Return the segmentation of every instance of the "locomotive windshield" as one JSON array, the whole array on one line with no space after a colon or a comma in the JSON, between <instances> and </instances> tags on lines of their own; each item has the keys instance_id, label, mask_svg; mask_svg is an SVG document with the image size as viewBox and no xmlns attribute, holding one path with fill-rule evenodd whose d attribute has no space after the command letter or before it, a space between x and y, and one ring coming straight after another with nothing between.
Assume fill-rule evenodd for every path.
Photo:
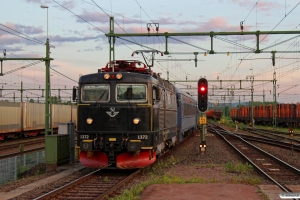
<instances>
[{"instance_id":1,"label":"locomotive windshield","mask_svg":"<svg viewBox=\"0 0 300 200\"><path fill-rule=\"evenodd\" d=\"M96 102L94 101L101 102L108 102L109 100L110 92L110 88L108 84L86 84L81 87L81 98L82 102Z\"/></svg>"},{"instance_id":2,"label":"locomotive windshield","mask_svg":"<svg viewBox=\"0 0 300 200\"><path fill-rule=\"evenodd\" d=\"M116 93L117 97L116 100L120 102L128 102L128 100L131 102L146 102L147 100L147 98L146 85L142 84L118 84L116 87L117 95Z\"/></svg>"}]
</instances>

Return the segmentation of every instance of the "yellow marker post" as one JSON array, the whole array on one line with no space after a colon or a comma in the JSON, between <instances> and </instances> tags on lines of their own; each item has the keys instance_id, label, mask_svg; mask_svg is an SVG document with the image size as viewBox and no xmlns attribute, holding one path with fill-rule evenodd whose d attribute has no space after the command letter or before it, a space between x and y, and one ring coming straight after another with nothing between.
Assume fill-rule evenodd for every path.
<instances>
[{"instance_id":1,"label":"yellow marker post","mask_svg":"<svg viewBox=\"0 0 300 200\"><path fill-rule=\"evenodd\" d=\"M200 117L200 121L199 119L200 123L201 124L206 124L207 122L206 117Z\"/></svg>"}]
</instances>

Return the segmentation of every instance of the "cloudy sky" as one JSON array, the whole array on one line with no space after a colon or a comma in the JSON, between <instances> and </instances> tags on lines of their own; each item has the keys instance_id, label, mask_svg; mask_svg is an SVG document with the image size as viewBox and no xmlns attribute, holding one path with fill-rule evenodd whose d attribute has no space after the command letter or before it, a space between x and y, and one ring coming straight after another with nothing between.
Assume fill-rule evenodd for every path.
<instances>
[{"instance_id":1,"label":"cloudy sky","mask_svg":"<svg viewBox=\"0 0 300 200\"><path fill-rule=\"evenodd\" d=\"M288 103L294 103L299 102L300 93L299 68L299 62L300 4L299 0L187 0L145 1L141 0L16 0L0 0L0 58L4 49L8 58L45 57L45 44L47 33L52 46L51 53L51 84L51 89L70 89L77 84L78 78L83 74L96 73L98 69L103 68L109 60L109 47L108 38L104 35L109 32L109 16L113 16L115 20L114 29L115 33L148 33L147 24L151 24L150 33L156 34L155 25L159 26L158 33L208 33L212 31L216 33L234 32L242 34L241 23L243 27L243 32L268 31L273 31L273 34L259 35L259 47L262 53L258 54L252 53L256 48L256 36L239 34L229 35L218 35L213 38L213 48L210 36L176 36L168 38L168 50L172 54L163 56L156 54L153 70L172 81L185 80L197 80L201 77L206 77L209 81L210 93L215 95L210 100L224 102L222 95L230 93L229 89L235 88L233 102L250 100L250 83L249 79L254 78L254 101L262 101L265 94L265 101L273 101L273 78L276 71L276 94L279 102ZM42 96L42 91L33 89L45 88L45 64L32 61L4 61L2 69L5 75L0 77L0 88L7 89L2 91L2 100L13 97L13 92L18 97L21 83L26 90L22 96L35 99ZM144 61L140 54L131 57L132 51L153 49L164 52L166 47L165 37L125 37L116 39L115 48L115 59L135 59ZM195 93L196 82L188 82L177 84L181 88L192 87L191 93ZM60 95L68 99L71 94L71 90L62 90ZM298 34L274 34L278 31L298 31ZM272 66L271 51L276 51L276 65ZM204 52L209 52L212 48L216 54L208 54L204 57ZM194 61L195 57L194 52L198 53L197 68ZM42 10L41 5L49 6ZM57 91L52 91L53 95L57 95ZM226 90L219 90L220 85ZM224 101L229 102L228 95ZM239 91L240 83L243 89Z\"/></svg>"}]
</instances>

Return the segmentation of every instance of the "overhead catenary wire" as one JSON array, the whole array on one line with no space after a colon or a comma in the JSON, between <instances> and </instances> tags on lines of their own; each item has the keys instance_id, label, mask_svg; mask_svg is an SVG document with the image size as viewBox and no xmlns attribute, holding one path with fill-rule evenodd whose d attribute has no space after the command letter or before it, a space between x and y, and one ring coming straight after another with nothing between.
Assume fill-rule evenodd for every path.
<instances>
[{"instance_id":1,"label":"overhead catenary wire","mask_svg":"<svg viewBox=\"0 0 300 200\"><path fill-rule=\"evenodd\" d=\"M125 15L119 14L115 12L109 11L111 12L111 14L117 15L123 18L124 20L124 18L129 19L136 22L141 23L139 22L145 23L146 23L146 22L139 20L133 19L135 18L126 17ZM84 0L81 0L84 2L89 4L93 6L97 6L96 5L91 3ZM101 10L110 11L104 8L102 7L101 7Z\"/></svg>"},{"instance_id":2,"label":"overhead catenary wire","mask_svg":"<svg viewBox=\"0 0 300 200\"><path fill-rule=\"evenodd\" d=\"M138 5L139 5L141 10L143 10L143 11L148 17L151 21L153 23L155 23L150 17L140 4L139 4L137 0L135 0ZM185 72L186 75L187 73L182 67L179 63L175 62L177 66L179 66L180 69L184 72ZM161 44L163 44L163 43L160 38L158 38ZM176 59L175 55L174 58ZM170 47L169 48L171 51Z\"/></svg>"},{"instance_id":3,"label":"overhead catenary wire","mask_svg":"<svg viewBox=\"0 0 300 200\"><path fill-rule=\"evenodd\" d=\"M6 30L0 29L1 30L2 30L13 35L15 35L22 38L35 42L40 44L44 44L44 42L37 40L19 32L12 29L4 25L3 26L8 28L22 35L27 36L25 37L21 36L13 33ZM21 67L4 73L4 75L18 71L26 68L37 64L43 62L41 61L37 61L39 62L32 63ZM56 3L62 7L78 17L89 24L94 27L100 31L105 34L105 32L98 28L93 25L86 20L79 16L74 13L62 5L57 2L53 0ZM57 71L52 68L49 68L52 70L68 79L73 81L77 83L78 82L65 75ZM150 48L143 45L137 44L146 48ZM125 44L125 46L126 46L132 50L132 49ZM120 42L123 44L125 43ZM116 24L119 26L117 23Z\"/></svg>"},{"instance_id":4,"label":"overhead catenary wire","mask_svg":"<svg viewBox=\"0 0 300 200\"><path fill-rule=\"evenodd\" d=\"M257 5L259 1L260 0L258 0L252 8L243 21L244 23L248 17L251 13L256 6L257 8Z\"/></svg>"},{"instance_id":5,"label":"overhead catenary wire","mask_svg":"<svg viewBox=\"0 0 300 200\"><path fill-rule=\"evenodd\" d=\"M61 73L56 70L54 70L51 66L50 69L61 75L70 80L74 82L78 83L78 81L76 81L73 79L72 79L69 77Z\"/></svg>"},{"instance_id":6,"label":"overhead catenary wire","mask_svg":"<svg viewBox=\"0 0 300 200\"><path fill-rule=\"evenodd\" d=\"M284 20L286 16L290 14L300 3L300 1L298 4L293 7L289 13L285 15L285 17L278 22L272 30L272 31ZM238 66L237 66L235 71L232 75L231 77L233 77L237 70L240 66L240 64L243 62L241 61ZM261 42L269 35L267 35L262 39L259 41ZM249 54L248 52L248 54L243 57L246 58ZM245 21L249 14L248 14L244 21ZM259 2L257 1L258 2L254 5L257 6L255 5ZM253 10L252 8L251 12ZM269 48L271 47L266 47Z\"/></svg>"},{"instance_id":7,"label":"overhead catenary wire","mask_svg":"<svg viewBox=\"0 0 300 200\"><path fill-rule=\"evenodd\" d=\"M148 49L156 51L161 51L150 47L148 47L139 43L138 42L125 39L126 38L117 37L117 39L120 39L128 42L131 43L135 44Z\"/></svg>"},{"instance_id":8,"label":"overhead catenary wire","mask_svg":"<svg viewBox=\"0 0 300 200\"><path fill-rule=\"evenodd\" d=\"M54 0L53 1L59 5L73 14L79 18L84 21L98 30L105 34L105 32L100 29L89 22L83 18L73 12L67 8L60 4Z\"/></svg>"},{"instance_id":9,"label":"overhead catenary wire","mask_svg":"<svg viewBox=\"0 0 300 200\"><path fill-rule=\"evenodd\" d=\"M185 42L176 38L172 37L169 37L169 38L177 41L191 46L202 50L206 52L210 52L209 51L208 49L205 49L201 47L199 47L195 45L191 44L187 42Z\"/></svg>"},{"instance_id":10,"label":"overhead catenary wire","mask_svg":"<svg viewBox=\"0 0 300 200\"><path fill-rule=\"evenodd\" d=\"M93 0L91 0L97 7L101 9L108 17L111 17L97 4ZM124 32L127 33L115 20L114 23L116 23ZM136 41L134 40L134 38L131 37L136 43L139 43ZM142 47L144 47L144 45ZM141 46L141 45L140 46Z\"/></svg>"},{"instance_id":11,"label":"overhead catenary wire","mask_svg":"<svg viewBox=\"0 0 300 200\"><path fill-rule=\"evenodd\" d=\"M259 1L259 0L254 4L254 5L250 11L242 22L244 23L255 7L257 7L257 5ZM237 66L234 72L231 77L231 80L235 74L237 70L240 66L242 62L241 60L239 64L237 64ZM245 58L251 53L249 53L245 55L244 58ZM240 36L239 36L240 38L242 37Z\"/></svg>"},{"instance_id":12,"label":"overhead catenary wire","mask_svg":"<svg viewBox=\"0 0 300 200\"><path fill-rule=\"evenodd\" d=\"M138 45L144 48L151 49L156 51L160 51L150 47L148 47L144 45L140 44L131 37L135 42L133 42L129 40L127 40L123 38L118 38L124 40L128 42L130 42L134 44ZM101 7L92 0L91 0L95 5L96 6L102 10L106 15L110 17L108 13ZM146 14L153 23L153 21L145 11L140 5L137 1L138 4L141 8ZM118 26L119 27L126 33L127 33L115 20L114 23L116 23ZM87 3L89 2L83 1ZM112 14L112 10L111 8L111 12ZM127 47L129 48L128 45ZM92 3L91 5L93 5ZM124 44L123 42L122 44Z\"/></svg>"},{"instance_id":13,"label":"overhead catenary wire","mask_svg":"<svg viewBox=\"0 0 300 200\"><path fill-rule=\"evenodd\" d=\"M297 4L298 5L296 5L282 18L275 26L271 31L272 31L287 17L300 3L299 1ZM264 38L259 41L261 42L267 37L268 37L269 34L266 34Z\"/></svg>"},{"instance_id":14,"label":"overhead catenary wire","mask_svg":"<svg viewBox=\"0 0 300 200\"><path fill-rule=\"evenodd\" d=\"M0 28L0 30L1 30L8 33L16 36L30 41L40 44L46 44L43 42L38 42L35 40L30 38L24 37L14 33L8 31Z\"/></svg>"},{"instance_id":15,"label":"overhead catenary wire","mask_svg":"<svg viewBox=\"0 0 300 200\"><path fill-rule=\"evenodd\" d=\"M225 69L226 73L228 74L229 71L233 72L234 71L234 67L232 67L230 68L230 66L227 66L227 68ZM128 43L126 42L125 43L122 43L122 42L124 42L124 41L118 40L118 42L121 42L122 44L126 44L127 43L128 46L130 47L132 47L133 45L128 45ZM236 75L238 75L241 72L240 69L237 70ZM244 67L243 64L241 66L242 69ZM189 41L187 39L183 41ZM146 9L145 10L148 11L146 6ZM125 27L126 27L126 22L125 22ZM144 43L145 44L148 46L147 43ZM248 20L248 18L247 18L248 16L245 19L247 19ZM143 4L143 2L140 3ZM253 11L252 11L252 14L253 14ZM151 12L148 12L152 14ZM248 14L245 12L245 14ZM140 42L139 40L136 40ZM251 5L249 7L250 8ZM81 14L80 16L82 16ZM154 18L154 20L156 19ZM120 22L119 20L118 22ZM245 43L247 45L247 43ZM157 45L155 47L157 47ZM226 63L224 63L226 65ZM235 64L234 62L233 64ZM102 4L99 4L102 5ZM251 16L249 17L250 18ZM101 26L100 29L101 29ZM124 29L124 26L123 29ZM151 45L148 45L151 46ZM186 67L186 66L183 66ZM224 68L224 67L221 67ZM254 2L253 3L254 3ZM63 4L64 5L64 4ZM143 9L144 10L144 9ZM111 11L112 12L112 11ZM145 17L145 16L144 16ZM146 19L146 18L145 19ZM80 21L80 20L79 20ZM276 23L276 22L275 23ZM120 24L120 23L119 24ZM120 29L119 29L120 30ZM230 38L229 39L230 39ZM157 41L157 40L156 40ZM151 42L152 42L152 41ZM157 42L156 42L157 43ZM142 43L143 44L143 43ZM244 44L244 43L243 43ZM120 45L120 44L119 45ZM249 57L249 56L248 56ZM228 57L229 58L229 57ZM173 63L172 63L173 64ZM279 63L278 63L279 64ZM226 66L225 66L226 67ZM56 68L55 68L56 69ZM229 68L230 68L230 69ZM175 71L175 70L174 70ZM221 71L221 70L220 70ZM227 70L227 71L226 71Z\"/></svg>"},{"instance_id":16,"label":"overhead catenary wire","mask_svg":"<svg viewBox=\"0 0 300 200\"><path fill-rule=\"evenodd\" d=\"M6 75L10 73L12 73L26 68L31 66L36 65L43 62L44 61L37 61L33 63L31 63L29 64L13 70L9 71L8 71L2 74ZM57 71L50 67L50 69L63 76L68 79L73 81L77 83L78 82L65 75L60 72ZM13 54L14 56L18 57L17 55Z\"/></svg>"},{"instance_id":17,"label":"overhead catenary wire","mask_svg":"<svg viewBox=\"0 0 300 200\"><path fill-rule=\"evenodd\" d=\"M0 25L1 25L11 30L20 34L24 36L26 36L26 38L22 37L23 38L28 40L31 41L41 44L43 44L45 43L41 41L31 37L22 33L11 28L7 26L5 26L5 25L0 23ZM17 36L21 37L22 36L16 35Z\"/></svg>"}]
</instances>

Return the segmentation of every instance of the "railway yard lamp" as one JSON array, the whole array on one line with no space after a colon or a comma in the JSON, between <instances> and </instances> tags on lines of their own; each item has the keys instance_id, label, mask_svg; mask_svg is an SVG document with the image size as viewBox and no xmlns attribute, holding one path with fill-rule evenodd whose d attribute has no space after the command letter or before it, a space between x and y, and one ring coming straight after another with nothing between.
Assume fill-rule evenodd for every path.
<instances>
[{"instance_id":1,"label":"railway yard lamp","mask_svg":"<svg viewBox=\"0 0 300 200\"><path fill-rule=\"evenodd\" d=\"M48 8L50 7L43 5L39 6L43 9L45 9L46 7L47 11L47 39L48 37Z\"/></svg>"}]
</instances>

